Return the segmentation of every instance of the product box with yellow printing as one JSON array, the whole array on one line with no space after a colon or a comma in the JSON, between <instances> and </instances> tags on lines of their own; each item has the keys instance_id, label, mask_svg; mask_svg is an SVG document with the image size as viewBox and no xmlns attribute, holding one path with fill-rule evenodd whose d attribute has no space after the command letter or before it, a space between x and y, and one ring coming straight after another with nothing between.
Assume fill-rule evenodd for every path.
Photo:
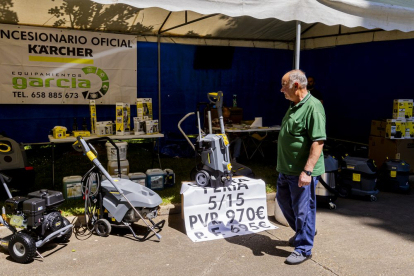
<instances>
[{"instance_id":1,"label":"product box with yellow printing","mask_svg":"<svg viewBox=\"0 0 414 276\"><path fill-rule=\"evenodd\" d=\"M145 133L148 134L154 134L159 133L158 126L158 120L149 120L145 121Z\"/></svg>"},{"instance_id":2,"label":"product box with yellow printing","mask_svg":"<svg viewBox=\"0 0 414 276\"><path fill-rule=\"evenodd\" d=\"M117 102L116 105L116 135L129 135L130 133L130 104L128 103L123 103Z\"/></svg>"},{"instance_id":3,"label":"product box with yellow printing","mask_svg":"<svg viewBox=\"0 0 414 276\"><path fill-rule=\"evenodd\" d=\"M96 134L99 135L113 135L113 125L112 121L104 121L100 122L97 122L96 125Z\"/></svg>"},{"instance_id":4,"label":"product box with yellow printing","mask_svg":"<svg viewBox=\"0 0 414 276\"><path fill-rule=\"evenodd\" d=\"M96 109L96 105L95 100L90 100L90 104L89 105L90 109L91 123L91 133L93 134L97 134L96 131L97 118Z\"/></svg>"},{"instance_id":5,"label":"product box with yellow printing","mask_svg":"<svg viewBox=\"0 0 414 276\"><path fill-rule=\"evenodd\" d=\"M410 118L413 116L413 99L394 99L393 110L393 119L397 119Z\"/></svg>"},{"instance_id":6,"label":"product box with yellow printing","mask_svg":"<svg viewBox=\"0 0 414 276\"><path fill-rule=\"evenodd\" d=\"M66 134L67 128L62 126L55 126L53 129L53 138L58 139L66 138Z\"/></svg>"},{"instance_id":7,"label":"product box with yellow printing","mask_svg":"<svg viewBox=\"0 0 414 276\"><path fill-rule=\"evenodd\" d=\"M145 126L146 122L145 121L138 118L139 117L135 117L133 118L134 122L134 134L137 135L141 135L145 134Z\"/></svg>"},{"instance_id":8,"label":"product box with yellow printing","mask_svg":"<svg viewBox=\"0 0 414 276\"><path fill-rule=\"evenodd\" d=\"M152 120L153 118L152 98L137 98L137 117L141 120Z\"/></svg>"},{"instance_id":9,"label":"product box with yellow printing","mask_svg":"<svg viewBox=\"0 0 414 276\"><path fill-rule=\"evenodd\" d=\"M406 119L406 138L414 138L414 118L408 118L410 119Z\"/></svg>"},{"instance_id":10,"label":"product box with yellow printing","mask_svg":"<svg viewBox=\"0 0 414 276\"><path fill-rule=\"evenodd\" d=\"M90 136L90 132L88 131L72 131L72 135L75 137L81 136L84 137L88 137Z\"/></svg>"},{"instance_id":11,"label":"product box with yellow printing","mask_svg":"<svg viewBox=\"0 0 414 276\"><path fill-rule=\"evenodd\" d=\"M386 138L393 139L403 139L405 138L406 128L406 120L404 119L387 119L386 132Z\"/></svg>"}]
</instances>

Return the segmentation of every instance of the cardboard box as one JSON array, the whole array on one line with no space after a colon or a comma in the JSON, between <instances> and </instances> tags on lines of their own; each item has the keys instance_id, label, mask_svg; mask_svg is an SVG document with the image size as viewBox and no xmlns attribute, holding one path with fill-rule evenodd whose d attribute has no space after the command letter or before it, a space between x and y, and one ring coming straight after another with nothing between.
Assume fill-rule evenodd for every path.
<instances>
[{"instance_id":1,"label":"cardboard box","mask_svg":"<svg viewBox=\"0 0 414 276\"><path fill-rule=\"evenodd\" d=\"M372 120L371 125L371 130L370 135L375 136L382 137L386 137L386 125L387 125L386 121L374 120Z\"/></svg>"},{"instance_id":2,"label":"cardboard box","mask_svg":"<svg viewBox=\"0 0 414 276\"><path fill-rule=\"evenodd\" d=\"M97 122L96 125L96 134L99 135L113 135L113 125L112 121L104 121L100 122Z\"/></svg>"},{"instance_id":3,"label":"cardboard box","mask_svg":"<svg viewBox=\"0 0 414 276\"><path fill-rule=\"evenodd\" d=\"M406 125L406 120L404 119L387 119L386 132L386 138L393 139L403 139L405 138L406 128L405 123Z\"/></svg>"},{"instance_id":4,"label":"cardboard box","mask_svg":"<svg viewBox=\"0 0 414 276\"><path fill-rule=\"evenodd\" d=\"M145 133L148 134L154 134L159 133L158 124L158 120L149 120L145 121Z\"/></svg>"},{"instance_id":5,"label":"cardboard box","mask_svg":"<svg viewBox=\"0 0 414 276\"><path fill-rule=\"evenodd\" d=\"M394 140L388 139L382 137L370 136L369 139L369 158L374 159L378 167L380 167L386 159L400 159L406 162L411 165L410 172L414 172L414 139L398 139Z\"/></svg>"},{"instance_id":6,"label":"cardboard box","mask_svg":"<svg viewBox=\"0 0 414 276\"><path fill-rule=\"evenodd\" d=\"M58 139L66 138L66 134L67 128L62 126L55 126L53 129L53 138Z\"/></svg>"},{"instance_id":7,"label":"cardboard box","mask_svg":"<svg viewBox=\"0 0 414 276\"><path fill-rule=\"evenodd\" d=\"M413 99L394 99L393 106L393 119L397 119L410 118L413 116Z\"/></svg>"},{"instance_id":8,"label":"cardboard box","mask_svg":"<svg viewBox=\"0 0 414 276\"><path fill-rule=\"evenodd\" d=\"M95 100L90 100L90 105L89 103L90 108L91 124L91 133L93 134L97 134L96 127L97 122L96 105Z\"/></svg>"},{"instance_id":9,"label":"cardboard box","mask_svg":"<svg viewBox=\"0 0 414 276\"><path fill-rule=\"evenodd\" d=\"M123 103L117 102L116 105L116 135L129 135L130 133L130 104L128 103Z\"/></svg>"},{"instance_id":10,"label":"cardboard box","mask_svg":"<svg viewBox=\"0 0 414 276\"><path fill-rule=\"evenodd\" d=\"M77 131L72 131L72 135L75 137L81 136L84 137L88 137L90 136L90 132L89 131L85 131L79 130Z\"/></svg>"},{"instance_id":11,"label":"cardboard box","mask_svg":"<svg viewBox=\"0 0 414 276\"><path fill-rule=\"evenodd\" d=\"M153 118L152 98L137 98L137 117L141 120L152 120Z\"/></svg>"},{"instance_id":12,"label":"cardboard box","mask_svg":"<svg viewBox=\"0 0 414 276\"><path fill-rule=\"evenodd\" d=\"M406 138L410 138L413 139L414 137L414 118L408 118L410 119L406 119Z\"/></svg>"},{"instance_id":13,"label":"cardboard box","mask_svg":"<svg viewBox=\"0 0 414 276\"><path fill-rule=\"evenodd\" d=\"M145 134L145 126L146 122L145 121L138 118L139 117L135 117L133 118L134 124L134 134L137 135L141 135Z\"/></svg>"}]
</instances>

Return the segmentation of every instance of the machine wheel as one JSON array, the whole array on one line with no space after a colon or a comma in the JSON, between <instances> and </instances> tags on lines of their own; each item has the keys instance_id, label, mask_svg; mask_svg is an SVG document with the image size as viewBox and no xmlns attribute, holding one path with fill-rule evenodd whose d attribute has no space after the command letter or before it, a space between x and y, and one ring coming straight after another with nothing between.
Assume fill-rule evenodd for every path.
<instances>
[{"instance_id":1,"label":"machine wheel","mask_svg":"<svg viewBox=\"0 0 414 276\"><path fill-rule=\"evenodd\" d=\"M370 201L372 202L376 202L377 201L377 197L373 195L370 196Z\"/></svg>"},{"instance_id":2,"label":"machine wheel","mask_svg":"<svg viewBox=\"0 0 414 276\"><path fill-rule=\"evenodd\" d=\"M201 187L205 187L205 186L209 185L210 181L210 177L209 173L203 170L202 170L197 173L195 178L197 185Z\"/></svg>"},{"instance_id":3,"label":"machine wheel","mask_svg":"<svg viewBox=\"0 0 414 276\"><path fill-rule=\"evenodd\" d=\"M338 191L339 193L338 195L341 197L345 198L350 196L352 192L352 191L351 187L345 186L340 186Z\"/></svg>"},{"instance_id":4,"label":"machine wheel","mask_svg":"<svg viewBox=\"0 0 414 276\"><path fill-rule=\"evenodd\" d=\"M197 165L191 170L190 175L190 179L191 181L195 181L197 172L201 170L202 170L203 165L204 164L200 163Z\"/></svg>"},{"instance_id":5,"label":"machine wheel","mask_svg":"<svg viewBox=\"0 0 414 276\"><path fill-rule=\"evenodd\" d=\"M70 231L64 235L60 237L55 239L56 242L61 243L65 243L69 242L70 239L72 235L72 231ZM70 225L70 223L68 219L63 217L62 220L63 227L68 226L66 225Z\"/></svg>"},{"instance_id":6,"label":"machine wheel","mask_svg":"<svg viewBox=\"0 0 414 276\"><path fill-rule=\"evenodd\" d=\"M109 236L109 235L111 231L111 226L108 220L104 219L100 219L95 223L94 228L95 231L98 236L105 237Z\"/></svg>"},{"instance_id":7,"label":"machine wheel","mask_svg":"<svg viewBox=\"0 0 414 276\"><path fill-rule=\"evenodd\" d=\"M334 210L336 209L336 204L335 204L331 202L329 204L329 209Z\"/></svg>"},{"instance_id":8,"label":"machine wheel","mask_svg":"<svg viewBox=\"0 0 414 276\"><path fill-rule=\"evenodd\" d=\"M34 239L29 235L25 233L20 232L15 234L11 237L11 238L9 242L8 249L11 256L16 262L21 263L27 263L33 261L34 258L36 254L36 245Z\"/></svg>"}]
</instances>

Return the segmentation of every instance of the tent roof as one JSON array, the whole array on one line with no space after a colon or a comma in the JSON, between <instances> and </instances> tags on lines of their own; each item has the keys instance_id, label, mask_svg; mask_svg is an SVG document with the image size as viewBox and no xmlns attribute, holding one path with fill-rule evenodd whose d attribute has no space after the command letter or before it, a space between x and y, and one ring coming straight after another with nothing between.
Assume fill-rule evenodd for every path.
<instances>
[{"instance_id":1,"label":"tent roof","mask_svg":"<svg viewBox=\"0 0 414 276\"><path fill-rule=\"evenodd\" d=\"M302 49L307 49L382 40L414 38L414 32L406 32L414 29L414 2L399 0L388 1L382 0L368 1L346 0L339 1L329 0L269 0L265 1L249 0L179 0L175 1L159 0L43 0L39 1L25 0L10 0L9 4L5 4L0 11L0 23L77 29L93 31L114 32L137 35L139 41L156 41L160 37L161 42L207 45L217 45L293 49L295 36L295 19L302 21ZM368 12L367 16L358 16L358 11ZM385 30L398 29L402 31L385 32ZM398 12L400 16L393 16Z\"/></svg>"},{"instance_id":2,"label":"tent roof","mask_svg":"<svg viewBox=\"0 0 414 276\"><path fill-rule=\"evenodd\" d=\"M178 11L189 10L204 14L221 13L232 17L245 16L250 16L259 19L275 18L284 21L300 20L302 22L311 24L319 22L329 26L340 24L349 27L363 27L369 29L380 28L384 30L400 30L405 32L414 30L414 3L410 0L311 0L268 0L264 1L252 0L217 0L213 1L209 0L178 0L174 1L166 0L93 0L93 1L104 4L124 3L139 8L159 7L171 11Z\"/></svg>"}]
</instances>

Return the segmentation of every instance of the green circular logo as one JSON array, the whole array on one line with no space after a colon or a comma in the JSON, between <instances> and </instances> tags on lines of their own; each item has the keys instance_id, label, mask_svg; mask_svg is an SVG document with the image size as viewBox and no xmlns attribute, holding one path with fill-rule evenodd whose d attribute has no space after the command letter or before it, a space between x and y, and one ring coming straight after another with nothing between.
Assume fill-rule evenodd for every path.
<instances>
[{"instance_id":1,"label":"green circular logo","mask_svg":"<svg viewBox=\"0 0 414 276\"><path fill-rule=\"evenodd\" d=\"M101 79L102 83L101 88L97 91L86 91L82 92L83 95L85 99L98 99L102 97L108 92L109 88L109 78L107 74L101 69L97 67L93 66L89 66L82 68L82 70L86 75L90 74L94 74L98 76Z\"/></svg>"}]
</instances>

